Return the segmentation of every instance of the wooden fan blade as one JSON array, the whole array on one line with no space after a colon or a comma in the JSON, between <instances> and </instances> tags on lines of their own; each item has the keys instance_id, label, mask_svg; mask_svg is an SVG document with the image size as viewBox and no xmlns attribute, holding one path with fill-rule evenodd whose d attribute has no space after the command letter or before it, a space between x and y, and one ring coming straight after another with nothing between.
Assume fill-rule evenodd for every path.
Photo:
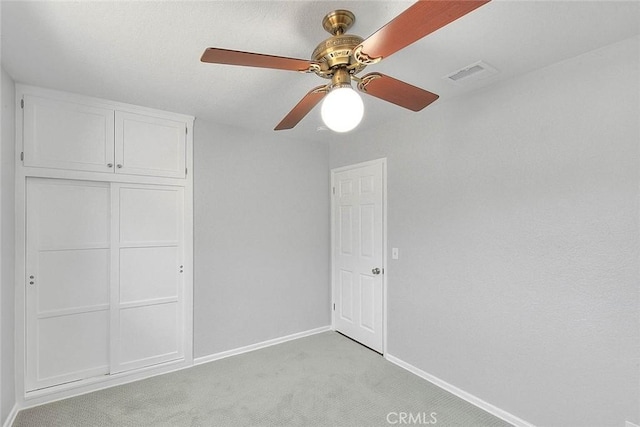
<instances>
[{"instance_id":1,"label":"wooden fan blade","mask_svg":"<svg viewBox=\"0 0 640 427\"><path fill-rule=\"evenodd\" d=\"M324 97L328 91L328 87L324 85L315 88L308 92L302 99L287 115L275 128L274 130L282 130L291 129L297 125Z\"/></svg>"},{"instance_id":2,"label":"wooden fan blade","mask_svg":"<svg viewBox=\"0 0 640 427\"><path fill-rule=\"evenodd\" d=\"M294 71L307 71L313 63L312 61L292 58L246 52L216 48L207 48L204 52L201 58L202 62L266 68Z\"/></svg>"},{"instance_id":3,"label":"wooden fan blade","mask_svg":"<svg viewBox=\"0 0 640 427\"><path fill-rule=\"evenodd\" d=\"M413 111L419 111L438 99L438 95L409 84L380 73L370 73L361 78L358 89L365 93Z\"/></svg>"},{"instance_id":4,"label":"wooden fan blade","mask_svg":"<svg viewBox=\"0 0 640 427\"><path fill-rule=\"evenodd\" d=\"M421 0L410 7L380 29L366 39L357 47L364 56L374 60L378 58L385 58L468 13L489 2L491 0L461 0L457 1Z\"/></svg>"}]
</instances>

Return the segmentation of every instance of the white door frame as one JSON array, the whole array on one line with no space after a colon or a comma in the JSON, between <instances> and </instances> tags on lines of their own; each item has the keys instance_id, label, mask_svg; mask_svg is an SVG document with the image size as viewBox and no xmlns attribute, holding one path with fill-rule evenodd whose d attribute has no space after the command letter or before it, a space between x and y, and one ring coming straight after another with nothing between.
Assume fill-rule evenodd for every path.
<instances>
[{"instance_id":1,"label":"white door frame","mask_svg":"<svg viewBox=\"0 0 640 427\"><path fill-rule=\"evenodd\" d=\"M335 306L336 286L334 270L335 262L335 179L337 173L367 166L378 165L382 165L382 193L383 201L382 205L383 209L382 216L383 229L382 250L383 255L382 260L382 267L383 271L382 278L383 290L382 294L383 302L383 318L382 322L383 330L383 355L387 354L387 273L387 171L387 157L331 169L331 222L330 229L331 237L330 241L331 247L331 286L332 294L330 310L331 310L331 320L332 330L336 331L335 320Z\"/></svg>"}]
</instances>

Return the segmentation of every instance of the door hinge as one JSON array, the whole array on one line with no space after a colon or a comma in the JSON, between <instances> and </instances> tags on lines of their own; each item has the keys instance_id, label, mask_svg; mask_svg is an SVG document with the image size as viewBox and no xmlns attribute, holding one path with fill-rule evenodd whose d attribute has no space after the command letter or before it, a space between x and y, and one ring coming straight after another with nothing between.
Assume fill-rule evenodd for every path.
<instances>
[{"instance_id":1,"label":"door hinge","mask_svg":"<svg viewBox=\"0 0 640 427\"><path fill-rule=\"evenodd\" d=\"M332 194L335 195L335 187L333 187L332 190Z\"/></svg>"},{"instance_id":2,"label":"door hinge","mask_svg":"<svg viewBox=\"0 0 640 427\"><path fill-rule=\"evenodd\" d=\"M189 128L185 127L185 134L188 134L188 129Z\"/></svg>"},{"instance_id":3,"label":"door hinge","mask_svg":"<svg viewBox=\"0 0 640 427\"><path fill-rule=\"evenodd\" d=\"M188 168L185 168L185 174L186 176L188 172Z\"/></svg>"},{"instance_id":4,"label":"door hinge","mask_svg":"<svg viewBox=\"0 0 640 427\"><path fill-rule=\"evenodd\" d=\"M20 160L23 161L24 161L24 152L21 152L20 155Z\"/></svg>"},{"instance_id":5,"label":"door hinge","mask_svg":"<svg viewBox=\"0 0 640 427\"><path fill-rule=\"evenodd\" d=\"M333 305L333 309L335 312L335 302Z\"/></svg>"},{"instance_id":6,"label":"door hinge","mask_svg":"<svg viewBox=\"0 0 640 427\"><path fill-rule=\"evenodd\" d=\"M24 99L21 99L21 108L24 108Z\"/></svg>"},{"instance_id":7,"label":"door hinge","mask_svg":"<svg viewBox=\"0 0 640 427\"><path fill-rule=\"evenodd\" d=\"M383 267L382 270L382 274L385 274L385 271Z\"/></svg>"}]
</instances>

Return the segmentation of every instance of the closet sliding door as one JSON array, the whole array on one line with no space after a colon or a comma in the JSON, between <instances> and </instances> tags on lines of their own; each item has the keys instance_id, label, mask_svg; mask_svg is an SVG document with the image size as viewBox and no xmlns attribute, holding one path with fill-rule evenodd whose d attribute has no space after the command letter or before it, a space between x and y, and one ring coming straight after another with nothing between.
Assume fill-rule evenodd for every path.
<instances>
[{"instance_id":1,"label":"closet sliding door","mask_svg":"<svg viewBox=\"0 0 640 427\"><path fill-rule=\"evenodd\" d=\"M26 289L26 389L30 391L109 373L109 336L110 206L110 189L108 183L28 178L26 188Z\"/></svg>"},{"instance_id":2,"label":"closet sliding door","mask_svg":"<svg viewBox=\"0 0 640 427\"><path fill-rule=\"evenodd\" d=\"M111 372L115 373L184 358L184 218L184 189L180 187L118 184L112 184L112 227L115 231L112 235L112 273L111 304L113 308L111 315Z\"/></svg>"},{"instance_id":3,"label":"closet sliding door","mask_svg":"<svg viewBox=\"0 0 640 427\"><path fill-rule=\"evenodd\" d=\"M26 270L26 391L32 391L67 383L141 368L185 358L184 227L184 187L146 185L37 178L28 178L26 188L27 215Z\"/></svg>"}]
</instances>

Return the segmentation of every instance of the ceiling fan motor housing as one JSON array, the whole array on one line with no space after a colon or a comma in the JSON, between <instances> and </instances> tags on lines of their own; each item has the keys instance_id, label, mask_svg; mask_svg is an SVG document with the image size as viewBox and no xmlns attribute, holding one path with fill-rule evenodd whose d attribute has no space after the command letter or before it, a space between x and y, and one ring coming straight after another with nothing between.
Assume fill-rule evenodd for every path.
<instances>
[{"instance_id":1,"label":"ceiling fan motor housing","mask_svg":"<svg viewBox=\"0 0 640 427\"><path fill-rule=\"evenodd\" d=\"M340 66L361 65L354 60L352 55L353 49L359 45L363 41L362 37L355 35L345 34L331 37L325 40L318 45L314 51L311 59L318 62L325 62L329 69Z\"/></svg>"},{"instance_id":2,"label":"ceiling fan motor housing","mask_svg":"<svg viewBox=\"0 0 640 427\"><path fill-rule=\"evenodd\" d=\"M354 48L361 44L364 40L361 36L344 33L355 23L355 15L351 12L347 10L335 10L326 15L323 21L323 26L325 30L332 34L333 36L321 42L313 51L311 59L318 62L324 63L329 70L334 70L337 68L349 67L351 73L354 74L364 69L364 65L357 62L352 55ZM330 78L333 73L328 73L322 77Z\"/></svg>"}]
</instances>

